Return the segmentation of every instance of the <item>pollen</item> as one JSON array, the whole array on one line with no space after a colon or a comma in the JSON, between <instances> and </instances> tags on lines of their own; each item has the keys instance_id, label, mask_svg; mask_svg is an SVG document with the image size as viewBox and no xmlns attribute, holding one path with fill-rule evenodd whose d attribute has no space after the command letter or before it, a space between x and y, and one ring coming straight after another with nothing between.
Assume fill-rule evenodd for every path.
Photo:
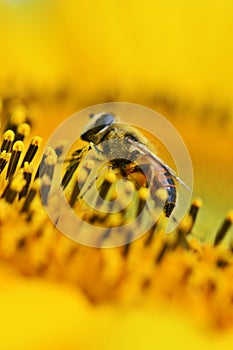
<instances>
[{"instance_id":1,"label":"pollen","mask_svg":"<svg viewBox=\"0 0 233 350\"><path fill-rule=\"evenodd\" d=\"M144 187L142 187L141 189L140 187L139 194L140 199L146 201L148 197L149 193L149 192L148 188Z\"/></svg>"},{"instance_id":2,"label":"pollen","mask_svg":"<svg viewBox=\"0 0 233 350\"><path fill-rule=\"evenodd\" d=\"M13 151L20 152L22 152L24 148L24 145L22 141L16 141L13 146Z\"/></svg>"},{"instance_id":3,"label":"pollen","mask_svg":"<svg viewBox=\"0 0 233 350\"><path fill-rule=\"evenodd\" d=\"M12 141L14 140L14 136L15 136L14 132L12 130L8 130L4 133L3 138L3 140Z\"/></svg>"},{"instance_id":4,"label":"pollen","mask_svg":"<svg viewBox=\"0 0 233 350\"><path fill-rule=\"evenodd\" d=\"M21 142L24 138L29 136L31 128L29 124L27 123L22 123L18 125L17 129L16 138L17 140L21 140Z\"/></svg>"},{"instance_id":5,"label":"pollen","mask_svg":"<svg viewBox=\"0 0 233 350\"><path fill-rule=\"evenodd\" d=\"M164 202L166 201L167 197L167 193L165 189L166 188L161 188L157 190L155 194L156 197L160 200Z\"/></svg>"},{"instance_id":6,"label":"pollen","mask_svg":"<svg viewBox=\"0 0 233 350\"><path fill-rule=\"evenodd\" d=\"M26 107L23 105L18 105L13 111L11 117L10 122L15 125L19 125L25 122L26 116Z\"/></svg>"},{"instance_id":7,"label":"pollen","mask_svg":"<svg viewBox=\"0 0 233 350\"><path fill-rule=\"evenodd\" d=\"M3 138L3 139L1 147L1 152L3 151L10 152L12 147L15 135L13 131L12 130L8 130L4 133Z\"/></svg>"},{"instance_id":8,"label":"pollen","mask_svg":"<svg viewBox=\"0 0 233 350\"><path fill-rule=\"evenodd\" d=\"M229 223L233 224L233 210L229 211L226 217L227 221L229 221Z\"/></svg>"},{"instance_id":9,"label":"pollen","mask_svg":"<svg viewBox=\"0 0 233 350\"><path fill-rule=\"evenodd\" d=\"M117 181L115 180L117 179L115 173L111 171L109 171L105 176L106 181L112 184Z\"/></svg>"},{"instance_id":10,"label":"pollen","mask_svg":"<svg viewBox=\"0 0 233 350\"><path fill-rule=\"evenodd\" d=\"M40 147L42 142L42 138L40 136L36 136L32 139L31 143L32 145Z\"/></svg>"},{"instance_id":11,"label":"pollen","mask_svg":"<svg viewBox=\"0 0 233 350\"><path fill-rule=\"evenodd\" d=\"M26 183L26 180L24 180L23 176L24 175L19 173L12 181L11 185L11 189L19 193L23 188Z\"/></svg>"}]
</instances>

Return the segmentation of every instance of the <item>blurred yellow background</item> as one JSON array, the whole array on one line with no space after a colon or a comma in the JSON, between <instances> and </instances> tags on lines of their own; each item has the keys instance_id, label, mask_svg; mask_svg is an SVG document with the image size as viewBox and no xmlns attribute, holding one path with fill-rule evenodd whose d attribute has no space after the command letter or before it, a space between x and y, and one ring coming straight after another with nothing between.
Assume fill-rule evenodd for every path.
<instances>
[{"instance_id":1,"label":"blurred yellow background","mask_svg":"<svg viewBox=\"0 0 233 350\"><path fill-rule=\"evenodd\" d=\"M160 91L177 96L188 96L193 99L213 98L217 102L232 104L233 85L232 81L233 71L232 63L233 59L232 40L233 25L232 16L233 5L231 1L195 1L187 2L183 0L173 1L169 0L151 1L108 1L42 0L1 0L0 9L1 33L1 79L11 77L16 83L21 80L42 88L54 87L71 81L79 93L90 95L102 90L109 94L119 90L121 96L131 96L136 93L146 95L153 92Z\"/></svg>"}]
</instances>

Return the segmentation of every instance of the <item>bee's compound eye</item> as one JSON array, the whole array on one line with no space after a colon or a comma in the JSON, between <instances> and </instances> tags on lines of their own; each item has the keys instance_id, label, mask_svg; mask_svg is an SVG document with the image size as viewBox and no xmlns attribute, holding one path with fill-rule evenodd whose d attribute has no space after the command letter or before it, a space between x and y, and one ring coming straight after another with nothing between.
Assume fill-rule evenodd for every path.
<instances>
[{"instance_id":1,"label":"bee's compound eye","mask_svg":"<svg viewBox=\"0 0 233 350\"><path fill-rule=\"evenodd\" d=\"M81 133L81 138L86 141L95 143L95 144L99 143L108 130L109 128L115 120L115 118L113 114L107 113L99 113L92 116L90 116L91 120L83 130L82 135Z\"/></svg>"},{"instance_id":2,"label":"bee's compound eye","mask_svg":"<svg viewBox=\"0 0 233 350\"><path fill-rule=\"evenodd\" d=\"M115 120L115 116L113 114L107 113L96 114L95 125L93 126L98 127L96 126L101 126L103 127L111 125Z\"/></svg>"}]
</instances>

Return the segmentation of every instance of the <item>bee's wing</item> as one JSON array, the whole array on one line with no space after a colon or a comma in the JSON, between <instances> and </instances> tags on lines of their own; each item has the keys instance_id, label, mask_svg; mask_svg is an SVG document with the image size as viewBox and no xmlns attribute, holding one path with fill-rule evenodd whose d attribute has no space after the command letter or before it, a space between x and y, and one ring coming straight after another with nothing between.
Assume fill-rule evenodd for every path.
<instances>
[{"instance_id":1,"label":"bee's wing","mask_svg":"<svg viewBox=\"0 0 233 350\"><path fill-rule=\"evenodd\" d=\"M162 160L156 155L149 150L146 146L141 143L137 142L137 143L128 137L127 136L127 140L133 147L138 149L146 155L151 159L162 166L163 168L167 170L172 177L181 185L187 189L185 190L191 191L190 187L182 180L176 175L175 171L171 168Z\"/></svg>"},{"instance_id":2,"label":"bee's wing","mask_svg":"<svg viewBox=\"0 0 233 350\"><path fill-rule=\"evenodd\" d=\"M157 155L152 152L143 144L139 142L135 143L136 142L128 137L127 136L127 140L134 150L136 149L140 151L142 155L144 155L150 159L155 165L155 167L159 165L164 169L166 169L173 178L179 187L177 197L176 205L169 219L166 229L166 233L170 233L170 232L174 231L183 218L186 212L190 202L192 195L192 191L189 185L182 180L177 176L176 172L161 160Z\"/></svg>"}]
</instances>

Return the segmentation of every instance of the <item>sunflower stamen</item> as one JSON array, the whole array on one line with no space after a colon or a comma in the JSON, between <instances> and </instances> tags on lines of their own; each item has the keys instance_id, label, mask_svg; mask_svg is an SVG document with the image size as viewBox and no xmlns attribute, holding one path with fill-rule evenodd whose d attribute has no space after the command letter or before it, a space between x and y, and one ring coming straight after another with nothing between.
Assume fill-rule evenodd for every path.
<instances>
[{"instance_id":1,"label":"sunflower stamen","mask_svg":"<svg viewBox=\"0 0 233 350\"><path fill-rule=\"evenodd\" d=\"M48 156L52 155L52 156L56 157L56 154L53 148L49 147L47 147L44 154L43 155L39 165L36 172L35 179L35 180L40 177L41 179L45 173L46 160Z\"/></svg>"},{"instance_id":2,"label":"sunflower stamen","mask_svg":"<svg viewBox=\"0 0 233 350\"><path fill-rule=\"evenodd\" d=\"M22 141L16 141L13 146L13 149L9 163L7 171L6 179L11 179L14 174L16 169L22 152L24 148L24 145Z\"/></svg>"},{"instance_id":3,"label":"sunflower stamen","mask_svg":"<svg viewBox=\"0 0 233 350\"><path fill-rule=\"evenodd\" d=\"M7 153L5 149L0 155L0 174L2 173L6 166L10 158L10 153Z\"/></svg>"},{"instance_id":4,"label":"sunflower stamen","mask_svg":"<svg viewBox=\"0 0 233 350\"><path fill-rule=\"evenodd\" d=\"M9 182L4 192L3 193L2 198L5 198L6 201L11 204L13 203L18 193L19 194L21 192L26 182L24 179L23 175L24 174L20 173L10 182Z\"/></svg>"},{"instance_id":5,"label":"sunflower stamen","mask_svg":"<svg viewBox=\"0 0 233 350\"><path fill-rule=\"evenodd\" d=\"M17 130L15 137L15 138L14 142L19 141L24 141L25 138L29 136L31 128L29 124L27 123L22 123L18 125Z\"/></svg>"},{"instance_id":6,"label":"sunflower stamen","mask_svg":"<svg viewBox=\"0 0 233 350\"><path fill-rule=\"evenodd\" d=\"M189 235L191 233L196 221L199 210L202 206L202 201L199 199L197 199L192 202L190 210L188 215L191 219L190 225L188 229L187 230L186 235Z\"/></svg>"},{"instance_id":7,"label":"sunflower stamen","mask_svg":"<svg viewBox=\"0 0 233 350\"><path fill-rule=\"evenodd\" d=\"M22 162L21 167L23 167L25 162L31 163L41 144L42 140L42 138L38 136L35 136L32 140L30 145L26 153Z\"/></svg>"},{"instance_id":8,"label":"sunflower stamen","mask_svg":"<svg viewBox=\"0 0 233 350\"><path fill-rule=\"evenodd\" d=\"M230 211L227 215L221 226L217 232L215 238L214 242L214 246L216 246L220 244L225 237L228 231L232 225L233 223L233 211Z\"/></svg>"},{"instance_id":9,"label":"sunflower stamen","mask_svg":"<svg viewBox=\"0 0 233 350\"><path fill-rule=\"evenodd\" d=\"M8 152L6 153L11 152L14 141L15 135L13 131L11 130L7 130L3 135L3 141L1 147L1 152L5 151Z\"/></svg>"},{"instance_id":10,"label":"sunflower stamen","mask_svg":"<svg viewBox=\"0 0 233 350\"><path fill-rule=\"evenodd\" d=\"M25 162L23 172L24 178L26 182L22 190L19 194L19 200L27 195L30 185L32 177L32 168L28 162Z\"/></svg>"},{"instance_id":11,"label":"sunflower stamen","mask_svg":"<svg viewBox=\"0 0 233 350\"><path fill-rule=\"evenodd\" d=\"M51 180L49 176L45 174L42 179L41 190L40 188L41 194L41 196L42 204L46 206L48 203L48 198L51 187Z\"/></svg>"},{"instance_id":12,"label":"sunflower stamen","mask_svg":"<svg viewBox=\"0 0 233 350\"><path fill-rule=\"evenodd\" d=\"M21 209L21 213L28 212L29 212L29 209L32 202L38 192L39 184L39 180L37 179L32 185L28 193Z\"/></svg>"},{"instance_id":13,"label":"sunflower stamen","mask_svg":"<svg viewBox=\"0 0 233 350\"><path fill-rule=\"evenodd\" d=\"M156 257L155 262L157 264L159 264L162 260L168 250L169 250L170 246L168 242L166 240L162 245L162 246L159 252Z\"/></svg>"}]
</instances>

